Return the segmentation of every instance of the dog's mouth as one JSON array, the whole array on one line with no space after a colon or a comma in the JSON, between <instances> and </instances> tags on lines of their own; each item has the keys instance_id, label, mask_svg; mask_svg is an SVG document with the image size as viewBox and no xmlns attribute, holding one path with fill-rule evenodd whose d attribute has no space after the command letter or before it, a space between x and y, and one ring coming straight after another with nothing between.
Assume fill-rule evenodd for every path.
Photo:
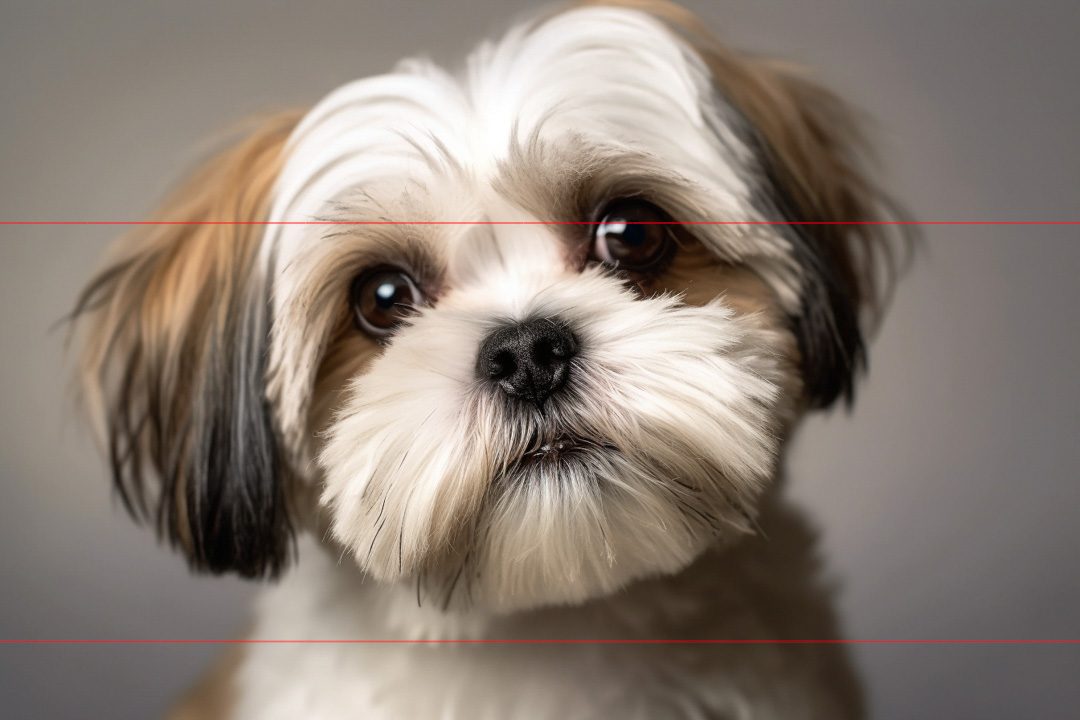
<instances>
[{"instance_id":1,"label":"dog's mouth","mask_svg":"<svg viewBox=\"0 0 1080 720\"><path fill-rule=\"evenodd\" d=\"M525 451L517 463L519 467L544 463L556 463L561 460L574 455L604 450L617 451L616 445L599 440L563 432L552 435L546 435L535 429L530 437Z\"/></svg>"}]
</instances>

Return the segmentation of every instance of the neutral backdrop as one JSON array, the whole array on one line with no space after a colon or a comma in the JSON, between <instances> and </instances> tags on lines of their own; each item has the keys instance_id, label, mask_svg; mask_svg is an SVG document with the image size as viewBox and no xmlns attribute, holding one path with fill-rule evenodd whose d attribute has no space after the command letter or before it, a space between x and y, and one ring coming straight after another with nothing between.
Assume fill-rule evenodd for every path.
<instances>
[{"instance_id":1,"label":"neutral backdrop","mask_svg":"<svg viewBox=\"0 0 1080 720\"><path fill-rule=\"evenodd\" d=\"M799 434L790 463L792 490L821 527L848 634L859 640L1080 640L1080 409L1079 227L960 225L926 228L924 247L872 349L870 374L852 414L815 419ZM216 131L250 112L312 102L344 81L386 70L402 55L425 53L452 65L475 43L536 4L490 0L366 2L160 2L113 0L58 2L4 3L0 18L0 221L115 221L141 218ZM1080 12L1074 3L911 0L894 2L688 2L732 45L801 62L871 115L884 162L882 177L918 219L937 221L1079 221L1080 157L1077 133ZM3 226L0 234L0 639L208 639L229 637L242 628L254 587L235 580L192 578L181 561L128 522L109 490L103 463L68 403L63 329L54 329L118 228L106 226ZM1080 646L1076 645L868 644L855 647L876 718L1067 718L1080 708ZM157 715L215 654L213 645L0 645L0 715L6 718L145 718Z\"/></svg>"}]
</instances>

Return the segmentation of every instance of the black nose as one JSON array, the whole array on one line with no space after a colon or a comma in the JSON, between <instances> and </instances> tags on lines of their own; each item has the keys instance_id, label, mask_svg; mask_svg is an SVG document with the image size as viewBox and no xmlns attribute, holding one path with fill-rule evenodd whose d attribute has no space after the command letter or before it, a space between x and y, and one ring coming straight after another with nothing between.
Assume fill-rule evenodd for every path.
<instances>
[{"instance_id":1,"label":"black nose","mask_svg":"<svg viewBox=\"0 0 1080 720\"><path fill-rule=\"evenodd\" d=\"M565 385L570 372L570 360L578 351L576 339L564 324L556 320L544 318L530 320L493 331L481 345L477 365L479 378L494 380L507 395L528 401L540 407L548 397Z\"/></svg>"}]
</instances>

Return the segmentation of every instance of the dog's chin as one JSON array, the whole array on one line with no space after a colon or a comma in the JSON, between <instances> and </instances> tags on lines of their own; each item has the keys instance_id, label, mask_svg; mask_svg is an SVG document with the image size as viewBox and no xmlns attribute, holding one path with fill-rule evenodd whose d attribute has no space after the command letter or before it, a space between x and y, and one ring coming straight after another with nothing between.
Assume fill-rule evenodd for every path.
<instances>
[{"instance_id":1,"label":"dog's chin","mask_svg":"<svg viewBox=\"0 0 1080 720\"><path fill-rule=\"evenodd\" d=\"M480 542L474 546L475 562L466 556L447 557L457 583L468 584L437 596L446 608L510 612L551 605L576 604L615 593L638 579L680 572L711 545L749 530L747 516L721 520L720 511L694 508L690 503L701 502L685 486L674 492L648 477L654 469L639 467L615 445L594 439L562 435L525 454L516 465L494 480L493 502L480 523Z\"/></svg>"},{"instance_id":2,"label":"dog's chin","mask_svg":"<svg viewBox=\"0 0 1080 720\"><path fill-rule=\"evenodd\" d=\"M556 605L578 604L612 594L640 579L679 572L707 549L749 532L753 524L748 497L735 503L723 490L724 478L658 479L657 467L631 448L625 450L603 438L568 432L532 435L524 450L487 478L487 488L470 521L453 531L442 548L428 547L423 559L411 566L403 554L409 552L408 525L398 524L395 543L400 562L378 563L373 556L389 510L380 503L377 531L370 539L366 535L344 545L364 572L385 583L406 585L419 604L453 612L514 612Z\"/></svg>"}]
</instances>

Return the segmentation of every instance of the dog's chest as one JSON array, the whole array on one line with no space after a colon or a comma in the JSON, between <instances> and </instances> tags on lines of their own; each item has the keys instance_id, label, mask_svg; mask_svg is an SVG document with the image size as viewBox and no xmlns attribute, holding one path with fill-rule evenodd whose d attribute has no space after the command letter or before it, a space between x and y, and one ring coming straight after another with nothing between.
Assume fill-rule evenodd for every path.
<instances>
[{"instance_id":1,"label":"dog's chest","mask_svg":"<svg viewBox=\"0 0 1080 720\"><path fill-rule=\"evenodd\" d=\"M745 582L716 583L717 569L660 583L608 605L538 612L519 625L516 620L492 622L418 606L406 587L393 592L350 575L314 552L260 602L254 639L306 641L250 644L237 676L233 718L270 720L278 718L404 720L500 720L680 718L850 718L836 703L833 681L823 681L822 670L833 662L809 646L603 643L544 644L374 643L341 640L425 640L503 638L628 639L652 636L711 637L767 637L776 623L758 611L759 601L748 602ZM677 629L665 624L666 615L697 619ZM792 587L783 587L783 595L793 599Z\"/></svg>"},{"instance_id":2,"label":"dog's chest","mask_svg":"<svg viewBox=\"0 0 1080 720\"><path fill-rule=\"evenodd\" d=\"M335 645L261 647L249 658L236 715L241 718L304 718L332 720L354 718L396 720L510 718L643 718L720 717L718 705L738 706L730 687L724 692L714 683L706 683L704 675L682 668L632 667L612 653L578 646L560 646L538 650L535 646L494 647L490 646L416 647Z\"/></svg>"},{"instance_id":3,"label":"dog's chest","mask_svg":"<svg viewBox=\"0 0 1080 720\"><path fill-rule=\"evenodd\" d=\"M483 637L491 633L490 625L444 614L433 608L417 608L415 599L350 580L338 569L320 568L318 562L298 569L261 599L254 639L315 641L249 644L237 677L236 718L332 720L354 718L397 720L512 718L597 718L718 717L704 708L718 704L717 696L731 696L705 648L684 645L554 644L367 643L337 641L352 639L436 640ZM501 627L498 636L547 636L559 630L544 622L530 627ZM620 622L610 618L592 626L595 637L611 636ZM589 636L589 629L562 626L565 636ZM583 625L595 622L593 618L582 618Z\"/></svg>"}]
</instances>

